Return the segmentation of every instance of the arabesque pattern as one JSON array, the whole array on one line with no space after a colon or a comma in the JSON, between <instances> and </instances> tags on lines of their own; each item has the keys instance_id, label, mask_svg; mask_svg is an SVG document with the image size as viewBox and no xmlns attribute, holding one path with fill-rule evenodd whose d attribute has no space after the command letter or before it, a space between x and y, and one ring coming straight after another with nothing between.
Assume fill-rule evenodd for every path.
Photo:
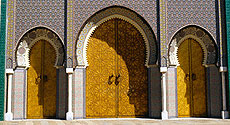
<instances>
[{"instance_id":1,"label":"arabesque pattern","mask_svg":"<svg viewBox=\"0 0 230 125\"><path fill-rule=\"evenodd\" d=\"M197 117L206 116L206 96L205 75L205 69L203 65L202 67L203 53L199 43L192 39L186 39L179 47L178 55L179 59L180 65L177 69L177 84L178 104L178 117Z\"/></svg>"},{"instance_id":2,"label":"arabesque pattern","mask_svg":"<svg viewBox=\"0 0 230 125\"><path fill-rule=\"evenodd\" d=\"M145 62L146 50L144 41L141 35L137 29L131 24L127 22L120 19L115 18L108 21L102 24L96 29L94 33L89 40L88 53L87 51L88 57L89 65L86 70L86 117L90 118L91 117L146 117L148 114L148 94L147 73L147 69L145 66Z\"/></svg>"},{"instance_id":3,"label":"arabesque pattern","mask_svg":"<svg viewBox=\"0 0 230 125\"><path fill-rule=\"evenodd\" d=\"M27 118L37 118L35 119L44 118L54 118L56 115L56 68L54 67L55 63L55 60L56 56L54 48L46 41L42 40L41 40L35 44L32 49L30 53L30 57L31 65L28 70L28 74L27 78L28 84L27 92L28 90L27 99Z\"/></svg>"}]
</instances>

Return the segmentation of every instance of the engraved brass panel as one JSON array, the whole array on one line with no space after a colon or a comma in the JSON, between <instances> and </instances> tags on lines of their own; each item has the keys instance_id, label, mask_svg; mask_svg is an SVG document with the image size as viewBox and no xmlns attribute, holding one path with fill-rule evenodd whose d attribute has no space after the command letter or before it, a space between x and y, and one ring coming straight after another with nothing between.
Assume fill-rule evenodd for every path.
<instances>
[{"instance_id":1,"label":"engraved brass panel","mask_svg":"<svg viewBox=\"0 0 230 125\"><path fill-rule=\"evenodd\" d=\"M145 48L144 41L141 35L135 27L127 22L119 19L114 19L107 21L99 26L89 40L87 55L89 65L86 70L86 118L97 117L142 117L147 116L148 109L147 88L147 70L145 66Z\"/></svg>"},{"instance_id":2,"label":"engraved brass panel","mask_svg":"<svg viewBox=\"0 0 230 125\"><path fill-rule=\"evenodd\" d=\"M86 117L90 118L91 117L115 117L116 112L115 107L116 107L115 92L116 86L113 81L115 73L115 69L116 51L114 50L115 46L115 33L114 26L115 20L110 20L105 23L101 25L97 28L95 32L89 40L87 52L87 56L89 65L86 70ZM112 84L107 83L112 81Z\"/></svg>"},{"instance_id":3,"label":"engraved brass panel","mask_svg":"<svg viewBox=\"0 0 230 125\"><path fill-rule=\"evenodd\" d=\"M121 79L118 87L119 91L119 114L118 112L119 117L147 117L148 109L148 92L147 73L147 69L145 65L146 52L145 43L139 31L131 24L122 20L118 20L118 46L117 50L118 66L117 73L119 73L121 77Z\"/></svg>"},{"instance_id":4,"label":"engraved brass panel","mask_svg":"<svg viewBox=\"0 0 230 125\"><path fill-rule=\"evenodd\" d=\"M203 53L202 49L198 43L193 39L186 39L180 46L178 52L178 57L180 65L177 69L177 81L178 107L178 116L181 117L191 117L198 116L198 117L207 115L206 114L206 97L205 76L205 70L204 66L202 66L203 57Z\"/></svg>"},{"instance_id":5,"label":"engraved brass panel","mask_svg":"<svg viewBox=\"0 0 230 125\"><path fill-rule=\"evenodd\" d=\"M48 118L54 118L56 114L56 68L54 67L55 61L56 56L54 48L47 42L43 40L39 40L32 48L30 54L30 66L27 73L27 84L28 82L27 89L27 118L33 119Z\"/></svg>"}]
</instances>

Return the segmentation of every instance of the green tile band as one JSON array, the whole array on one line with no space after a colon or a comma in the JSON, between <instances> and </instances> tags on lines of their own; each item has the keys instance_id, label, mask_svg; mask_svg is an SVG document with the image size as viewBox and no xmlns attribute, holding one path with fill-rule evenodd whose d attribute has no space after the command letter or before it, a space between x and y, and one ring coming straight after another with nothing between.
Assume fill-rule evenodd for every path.
<instances>
[{"instance_id":1,"label":"green tile band","mask_svg":"<svg viewBox=\"0 0 230 125\"><path fill-rule=\"evenodd\" d=\"M0 27L1 25L0 38L0 121L3 121L4 119L4 100L5 92L4 94L5 86L5 47L6 25L6 10L7 0L1 0L1 23Z\"/></svg>"}]
</instances>

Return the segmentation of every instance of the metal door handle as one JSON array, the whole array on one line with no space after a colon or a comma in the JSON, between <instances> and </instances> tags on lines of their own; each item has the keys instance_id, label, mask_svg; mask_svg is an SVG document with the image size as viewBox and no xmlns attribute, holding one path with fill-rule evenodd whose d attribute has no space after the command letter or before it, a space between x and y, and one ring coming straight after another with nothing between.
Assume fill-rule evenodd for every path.
<instances>
[{"instance_id":1,"label":"metal door handle","mask_svg":"<svg viewBox=\"0 0 230 125\"><path fill-rule=\"evenodd\" d=\"M196 79L196 74L192 73L192 80L195 81Z\"/></svg>"},{"instance_id":2,"label":"metal door handle","mask_svg":"<svg viewBox=\"0 0 230 125\"><path fill-rule=\"evenodd\" d=\"M114 74L110 75L108 80L108 84L111 85L112 83L111 79L112 79L114 75L112 75Z\"/></svg>"},{"instance_id":3,"label":"metal door handle","mask_svg":"<svg viewBox=\"0 0 230 125\"><path fill-rule=\"evenodd\" d=\"M115 85L118 85L121 80L121 77L119 73L116 77L115 81Z\"/></svg>"},{"instance_id":4,"label":"metal door handle","mask_svg":"<svg viewBox=\"0 0 230 125\"><path fill-rule=\"evenodd\" d=\"M48 80L48 79L47 75L44 75L43 78L44 82L47 82Z\"/></svg>"},{"instance_id":5,"label":"metal door handle","mask_svg":"<svg viewBox=\"0 0 230 125\"><path fill-rule=\"evenodd\" d=\"M41 82L41 75L37 75L39 76L35 79L35 83L38 84Z\"/></svg>"},{"instance_id":6,"label":"metal door handle","mask_svg":"<svg viewBox=\"0 0 230 125\"><path fill-rule=\"evenodd\" d=\"M190 78L189 74L190 73L186 74L185 78L188 82L189 80L189 76Z\"/></svg>"}]
</instances>

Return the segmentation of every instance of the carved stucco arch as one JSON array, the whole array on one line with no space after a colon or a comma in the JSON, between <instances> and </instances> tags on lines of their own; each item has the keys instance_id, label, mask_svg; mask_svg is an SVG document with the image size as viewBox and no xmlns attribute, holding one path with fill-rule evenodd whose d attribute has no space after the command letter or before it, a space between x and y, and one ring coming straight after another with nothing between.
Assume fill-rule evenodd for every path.
<instances>
[{"instance_id":1,"label":"carved stucco arch","mask_svg":"<svg viewBox=\"0 0 230 125\"><path fill-rule=\"evenodd\" d=\"M60 38L56 33L51 30L47 28L41 27L37 27L33 29L32 29L25 33L19 41L16 47L16 51L15 55L16 55L15 61L17 65L15 66L28 68L30 65L29 57L30 51L34 44L40 40L45 40L51 44L54 48L56 52L56 56L55 67L59 67L63 66L64 58L64 47Z\"/></svg>"},{"instance_id":2,"label":"carved stucco arch","mask_svg":"<svg viewBox=\"0 0 230 125\"><path fill-rule=\"evenodd\" d=\"M177 52L178 54L178 49L182 42L189 38L191 38L197 41L200 45L202 49L204 54L203 63L204 66L214 64L216 64L217 60L217 49L216 44L212 36L204 29L198 26L192 25L184 27L177 32L176 33L172 38L169 45L169 53L168 51L169 58L169 65L173 66L177 66L181 65L179 63Z\"/></svg>"},{"instance_id":3,"label":"carved stucco arch","mask_svg":"<svg viewBox=\"0 0 230 125\"><path fill-rule=\"evenodd\" d=\"M145 42L146 48L146 55L147 53L145 65L147 66L147 67L151 65L155 65L157 60L157 46L155 36L153 32L149 26L141 19L139 15L138 15L134 12L125 8L116 7L110 8L109 8L98 13L88 20L86 24L83 28L78 38L76 46L76 54L77 66L84 66L84 67L88 66L87 57L87 47L89 38L91 37L94 31L98 26L107 21L114 18L118 18L128 22L132 24L135 28L136 27L141 34Z\"/></svg>"}]
</instances>

